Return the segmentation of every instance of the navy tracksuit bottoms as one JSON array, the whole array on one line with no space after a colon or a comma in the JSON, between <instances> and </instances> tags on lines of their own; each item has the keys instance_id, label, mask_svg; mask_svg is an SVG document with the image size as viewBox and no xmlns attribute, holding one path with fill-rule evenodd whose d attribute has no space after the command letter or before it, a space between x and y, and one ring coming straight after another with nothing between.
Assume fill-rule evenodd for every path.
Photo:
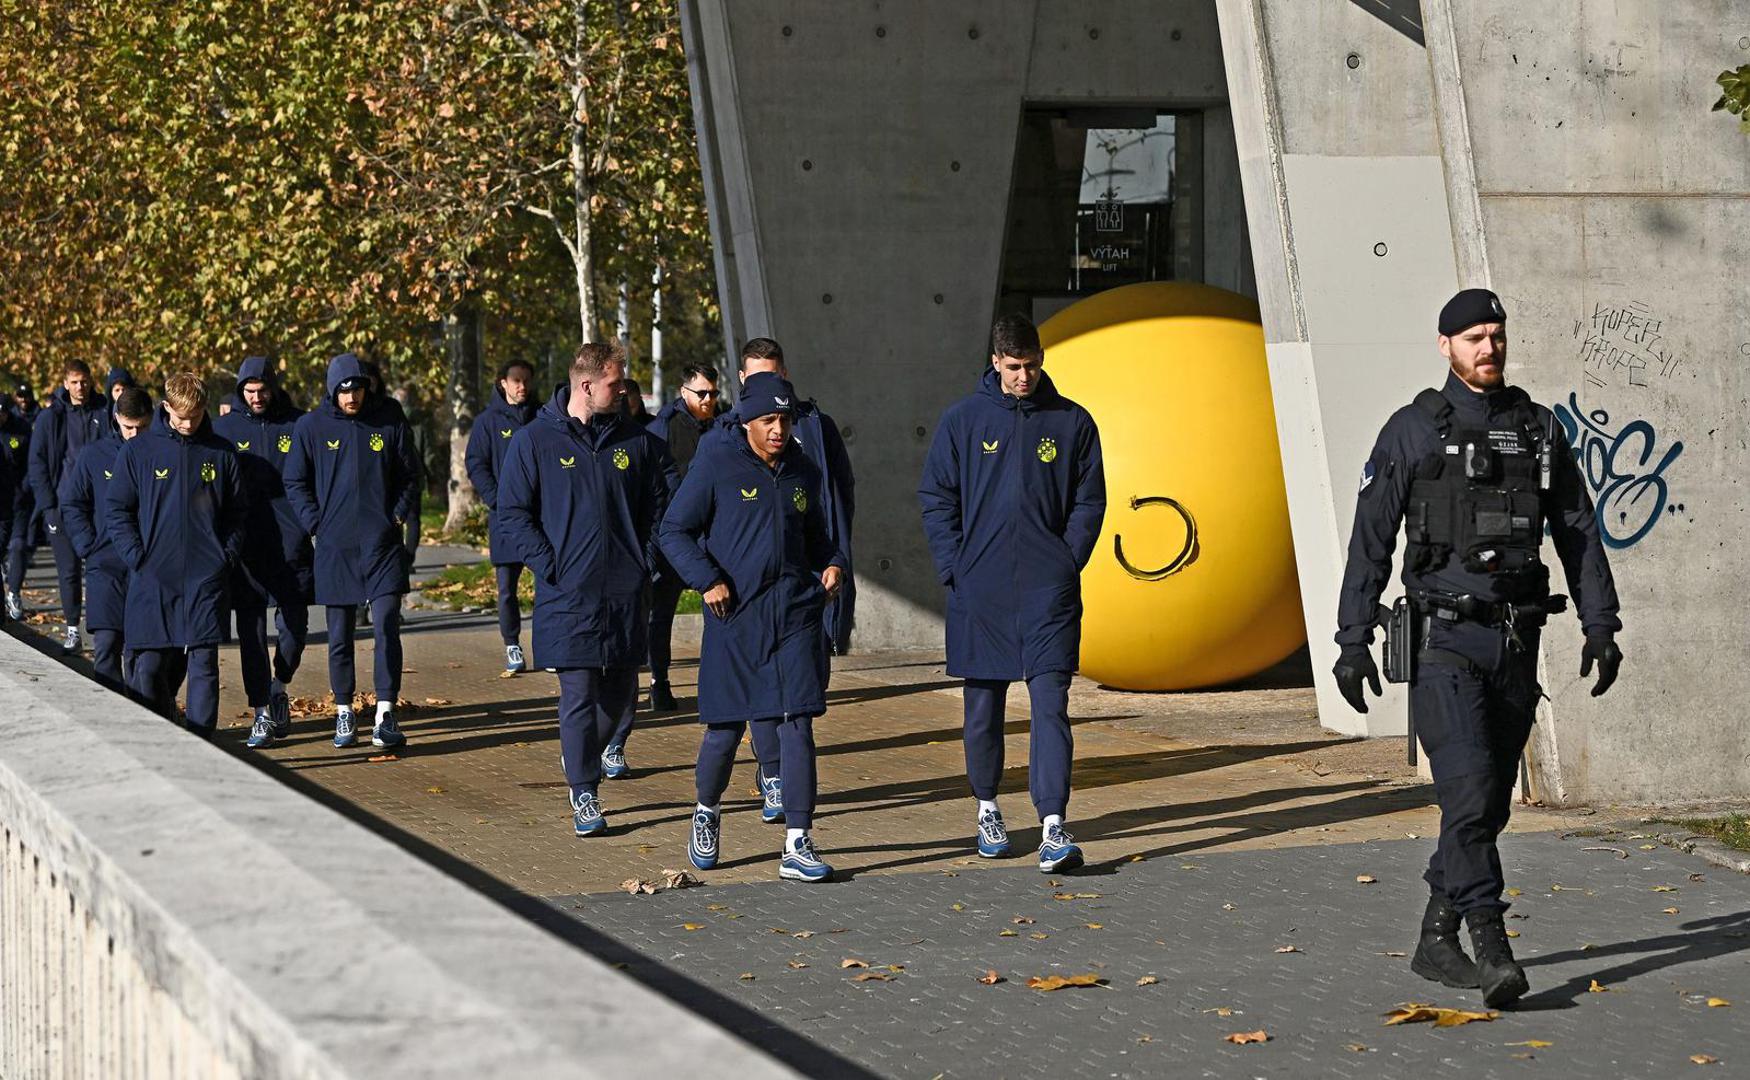
<instances>
[{"instance_id":1,"label":"navy tracksuit bottoms","mask_svg":"<svg viewBox=\"0 0 1750 1080\"><path fill-rule=\"evenodd\" d=\"M522 563L510 563L495 566L497 594L497 613L502 643L507 646L519 643L522 618L520 603L517 593L517 585L524 567Z\"/></svg>"},{"instance_id":2,"label":"navy tracksuit bottoms","mask_svg":"<svg viewBox=\"0 0 1750 1080\"><path fill-rule=\"evenodd\" d=\"M127 688L124 673L124 631L113 629L96 629L91 631L92 661L95 675L99 683L114 691L125 692Z\"/></svg>"},{"instance_id":3,"label":"navy tracksuit bottoms","mask_svg":"<svg viewBox=\"0 0 1750 1080\"><path fill-rule=\"evenodd\" d=\"M282 685L289 684L299 667L308 636L308 608L302 605L275 608L276 650L270 665L267 625L267 606L247 599L235 606L239 659L246 696L250 707L257 708L269 704L271 679L277 679Z\"/></svg>"},{"instance_id":4,"label":"navy tracksuit bottoms","mask_svg":"<svg viewBox=\"0 0 1750 1080\"><path fill-rule=\"evenodd\" d=\"M209 735L216 729L219 685L217 645L178 647L134 650L129 685L138 700L168 719L176 720L176 695L186 677L187 683L186 713L188 728L199 733Z\"/></svg>"},{"instance_id":5,"label":"navy tracksuit bottoms","mask_svg":"<svg viewBox=\"0 0 1750 1080\"><path fill-rule=\"evenodd\" d=\"M46 518L49 540L57 571L59 596L66 626L77 627L81 620L83 605L83 564L61 522L58 509L50 512Z\"/></svg>"},{"instance_id":6,"label":"navy tracksuit bottoms","mask_svg":"<svg viewBox=\"0 0 1750 1080\"><path fill-rule=\"evenodd\" d=\"M1031 702L1031 728L1029 754L1029 790L1038 816L1065 815L1069 798L1073 744L1068 712L1068 698L1072 673L1065 671L1039 673L1026 680ZM1002 680L967 679L964 686L964 744L968 775L975 798L995 800L1004 772L1005 699L1010 683Z\"/></svg>"},{"instance_id":7,"label":"navy tracksuit bottoms","mask_svg":"<svg viewBox=\"0 0 1750 1080\"><path fill-rule=\"evenodd\" d=\"M27 512L15 515L6 539L5 555L4 585L7 592L17 593L21 590L29 560L36 547L30 542L32 529L31 514Z\"/></svg>"},{"instance_id":8,"label":"navy tracksuit bottoms","mask_svg":"<svg viewBox=\"0 0 1750 1080\"><path fill-rule=\"evenodd\" d=\"M1496 840L1508 821L1520 756L1531 731L1541 690L1536 680L1538 633L1520 629L1522 648L1511 648L1503 630L1469 622L1446 623L1436 619L1431 624L1426 647L1463 657L1469 665L1441 657L1420 656L1410 692L1417 737L1428 757L1442 818L1439 839L1424 876L1433 893L1445 895L1459 912L1507 908L1502 896L1505 886Z\"/></svg>"},{"instance_id":9,"label":"navy tracksuit bottoms","mask_svg":"<svg viewBox=\"0 0 1750 1080\"><path fill-rule=\"evenodd\" d=\"M399 695L402 671L402 646L400 632L400 594L376 597L368 604L375 643L374 666L374 690L378 701L396 702ZM330 605L325 608L328 640L328 661L331 690L338 705L351 704L356 685L354 654L356 605Z\"/></svg>"},{"instance_id":10,"label":"navy tracksuit bottoms","mask_svg":"<svg viewBox=\"0 0 1750 1080\"><path fill-rule=\"evenodd\" d=\"M651 589L651 604L648 627L648 658L653 682L664 683L668 681L672 655L672 630L677 605L685 586L677 574L664 563Z\"/></svg>"},{"instance_id":11,"label":"navy tracksuit bottoms","mask_svg":"<svg viewBox=\"0 0 1750 1080\"><path fill-rule=\"evenodd\" d=\"M786 827L797 829L810 829L817 795L817 774L811 716L795 716L753 721L755 753L763 775L780 777ZM704 806L718 806L728 786L737 750L748 725L745 721L706 725L695 772L697 801ZM777 752L776 759L768 756L774 748Z\"/></svg>"},{"instance_id":12,"label":"navy tracksuit bottoms","mask_svg":"<svg viewBox=\"0 0 1750 1080\"><path fill-rule=\"evenodd\" d=\"M602 776L602 754L609 745L622 744L630 726L636 702L637 667L570 669L559 671L559 729L563 768L574 803L579 794L597 792Z\"/></svg>"}]
</instances>

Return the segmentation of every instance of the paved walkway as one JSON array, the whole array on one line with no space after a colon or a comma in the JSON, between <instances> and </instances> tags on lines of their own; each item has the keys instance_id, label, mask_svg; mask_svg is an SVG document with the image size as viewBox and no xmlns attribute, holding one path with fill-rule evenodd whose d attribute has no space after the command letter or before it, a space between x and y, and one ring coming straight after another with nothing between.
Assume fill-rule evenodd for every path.
<instances>
[{"instance_id":1,"label":"paved walkway","mask_svg":"<svg viewBox=\"0 0 1750 1080\"><path fill-rule=\"evenodd\" d=\"M725 804L724 863L699 889L628 896L620 882L683 868L697 739L690 660L675 672L681 712L640 719L629 748L633 777L604 785L609 835L574 839L558 764L552 675L501 678L502 654L491 615L413 611L407 620L403 726L412 744L389 760L367 747L335 752L325 702L266 754L241 749L247 721L232 649L222 655L224 741L238 754L399 842L815 1075L842 1076L1172 1075L1322 1077L1420 1070L1438 1075L1513 1076L1534 1067L1599 1076L1666 1076L1709 1054L1731 1071L1750 1057L1750 880L1620 831L1599 839L1609 815L1522 808L1504 850L1535 994L1513 1014L1457 1028L1383 1027L1379 1014L1406 1000L1470 1008L1475 998L1423 982L1406 969L1423 894L1418 876L1436 826L1429 788L1404 765L1402 740L1348 741L1318 729L1305 673L1288 666L1238 691L1174 695L1120 694L1077 681L1072 700L1077 755L1071 825L1091 864L1073 876L1042 877L1025 857L991 863L971 856L972 805L964 783L957 690L934 654L853 656L835 666L830 711L818 724L822 801L815 833L841 880L818 887L776 881L780 828L762 825L747 747ZM1012 697L1004 803L1019 848L1038 843L1025 795L1026 706ZM1105 985L1046 993L1026 988L1028 976L1095 974ZM293 690L314 700L326 680L318 642ZM1223 1036L1262 1029L1269 1042L1235 1046ZM456 554L426 550L428 566Z\"/></svg>"}]
</instances>

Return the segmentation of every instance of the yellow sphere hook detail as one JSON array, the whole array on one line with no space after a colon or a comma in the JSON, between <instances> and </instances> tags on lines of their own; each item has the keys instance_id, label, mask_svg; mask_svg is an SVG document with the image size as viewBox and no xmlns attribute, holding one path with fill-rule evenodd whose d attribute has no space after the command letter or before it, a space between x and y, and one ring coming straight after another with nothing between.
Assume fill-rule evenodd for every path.
<instances>
[{"instance_id":1,"label":"yellow sphere hook detail","mask_svg":"<svg viewBox=\"0 0 1750 1080\"><path fill-rule=\"evenodd\" d=\"M1163 496L1130 498L1130 506L1133 511L1147 505L1167 505L1178 513L1185 523L1186 539L1180 552L1164 567L1154 570L1139 569L1127 560L1123 552L1121 534L1114 533L1114 556L1120 567L1132 577L1139 580L1152 581L1161 580L1182 570L1193 560L1197 549L1197 527L1193 515L1177 500Z\"/></svg>"}]
</instances>

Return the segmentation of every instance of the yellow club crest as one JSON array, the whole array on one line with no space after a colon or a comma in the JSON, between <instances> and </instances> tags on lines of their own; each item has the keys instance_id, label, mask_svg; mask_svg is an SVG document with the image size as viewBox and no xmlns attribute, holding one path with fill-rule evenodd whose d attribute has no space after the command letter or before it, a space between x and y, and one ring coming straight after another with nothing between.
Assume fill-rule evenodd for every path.
<instances>
[{"instance_id":1,"label":"yellow club crest","mask_svg":"<svg viewBox=\"0 0 1750 1080\"><path fill-rule=\"evenodd\" d=\"M1040 462L1051 463L1057 458L1058 452L1057 446L1054 440L1049 438L1042 438L1037 448L1037 455Z\"/></svg>"},{"instance_id":2,"label":"yellow club crest","mask_svg":"<svg viewBox=\"0 0 1750 1080\"><path fill-rule=\"evenodd\" d=\"M211 482L215 480L217 475L217 469L214 463L210 462L205 462L201 464L200 473L201 479L205 482Z\"/></svg>"},{"instance_id":3,"label":"yellow club crest","mask_svg":"<svg viewBox=\"0 0 1750 1080\"><path fill-rule=\"evenodd\" d=\"M616 449L612 456L612 460L615 467L619 470L624 471L628 469L630 465L630 457L626 450L622 449Z\"/></svg>"},{"instance_id":4,"label":"yellow club crest","mask_svg":"<svg viewBox=\"0 0 1750 1080\"><path fill-rule=\"evenodd\" d=\"M576 461L575 455L571 457L560 457L559 462L562 468L567 469L574 468Z\"/></svg>"},{"instance_id":5,"label":"yellow club crest","mask_svg":"<svg viewBox=\"0 0 1750 1080\"><path fill-rule=\"evenodd\" d=\"M369 445L371 450L375 452L379 452L383 450L386 442L380 433L373 433L369 439Z\"/></svg>"},{"instance_id":6,"label":"yellow club crest","mask_svg":"<svg viewBox=\"0 0 1750 1080\"><path fill-rule=\"evenodd\" d=\"M792 502L798 512L806 513L808 506L808 500L805 491L801 488L795 488L792 493Z\"/></svg>"},{"instance_id":7,"label":"yellow club crest","mask_svg":"<svg viewBox=\"0 0 1750 1080\"><path fill-rule=\"evenodd\" d=\"M499 433L502 439L511 439L513 433L513 429L507 429L501 429Z\"/></svg>"},{"instance_id":8,"label":"yellow club crest","mask_svg":"<svg viewBox=\"0 0 1750 1080\"><path fill-rule=\"evenodd\" d=\"M981 441L982 450L984 454L996 454L1000 443L1000 440Z\"/></svg>"},{"instance_id":9,"label":"yellow club crest","mask_svg":"<svg viewBox=\"0 0 1750 1080\"><path fill-rule=\"evenodd\" d=\"M16 435L9 438L9 448L15 450L19 448L21 444L19 439Z\"/></svg>"},{"instance_id":10,"label":"yellow club crest","mask_svg":"<svg viewBox=\"0 0 1750 1080\"><path fill-rule=\"evenodd\" d=\"M245 440L236 442L236 447L238 451L245 451L249 450L252 444L251 441Z\"/></svg>"},{"instance_id":11,"label":"yellow club crest","mask_svg":"<svg viewBox=\"0 0 1750 1080\"><path fill-rule=\"evenodd\" d=\"M744 501L756 501L759 489L757 487L750 489L740 489L741 495Z\"/></svg>"},{"instance_id":12,"label":"yellow club crest","mask_svg":"<svg viewBox=\"0 0 1750 1080\"><path fill-rule=\"evenodd\" d=\"M168 478L170 474L170 469L167 468L163 469L154 469L155 478L160 480Z\"/></svg>"},{"instance_id":13,"label":"yellow club crest","mask_svg":"<svg viewBox=\"0 0 1750 1080\"><path fill-rule=\"evenodd\" d=\"M292 443L292 439L290 435L283 434L278 437L277 444L278 451L283 454L289 453Z\"/></svg>"},{"instance_id":14,"label":"yellow club crest","mask_svg":"<svg viewBox=\"0 0 1750 1080\"><path fill-rule=\"evenodd\" d=\"M108 469L104 469L103 472L104 478L107 480L113 478L113 473Z\"/></svg>"},{"instance_id":15,"label":"yellow club crest","mask_svg":"<svg viewBox=\"0 0 1750 1080\"><path fill-rule=\"evenodd\" d=\"M326 441L327 448L331 450L339 450L341 443L340 439Z\"/></svg>"}]
</instances>

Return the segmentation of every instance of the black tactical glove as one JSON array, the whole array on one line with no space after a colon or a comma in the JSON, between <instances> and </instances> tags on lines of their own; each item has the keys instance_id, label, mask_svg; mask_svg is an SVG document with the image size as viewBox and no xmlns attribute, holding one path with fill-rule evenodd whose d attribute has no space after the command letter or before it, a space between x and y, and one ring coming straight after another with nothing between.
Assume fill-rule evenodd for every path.
<instances>
[{"instance_id":1,"label":"black tactical glove","mask_svg":"<svg viewBox=\"0 0 1750 1080\"><path fill-rule=\"evenodd\" d=\"M1361 644L1343 647L1339 659L1332 670L1343 698L1359 713L1367 714L1368 708L1363 690L1364 680L1369 684L1375 697L1382 694L1379 673L1370 650Z\"/></svg>"},{"instance_id":2,"label":"black tactical glove","mask_svg":"<svg viewBox=\"0 0 1750 1080\"><path fill-rule=\"evenodd\" d=\"M1591 696L1596 697L1603 695L1616 680L1623 657L1622 650L1616 645L1612 631L1587 634L1582 653L1580 674L1582 678L1590 676L1595 661L1599 670L1597 681L1591 691Z\"/></svg>"}]
</instances>

